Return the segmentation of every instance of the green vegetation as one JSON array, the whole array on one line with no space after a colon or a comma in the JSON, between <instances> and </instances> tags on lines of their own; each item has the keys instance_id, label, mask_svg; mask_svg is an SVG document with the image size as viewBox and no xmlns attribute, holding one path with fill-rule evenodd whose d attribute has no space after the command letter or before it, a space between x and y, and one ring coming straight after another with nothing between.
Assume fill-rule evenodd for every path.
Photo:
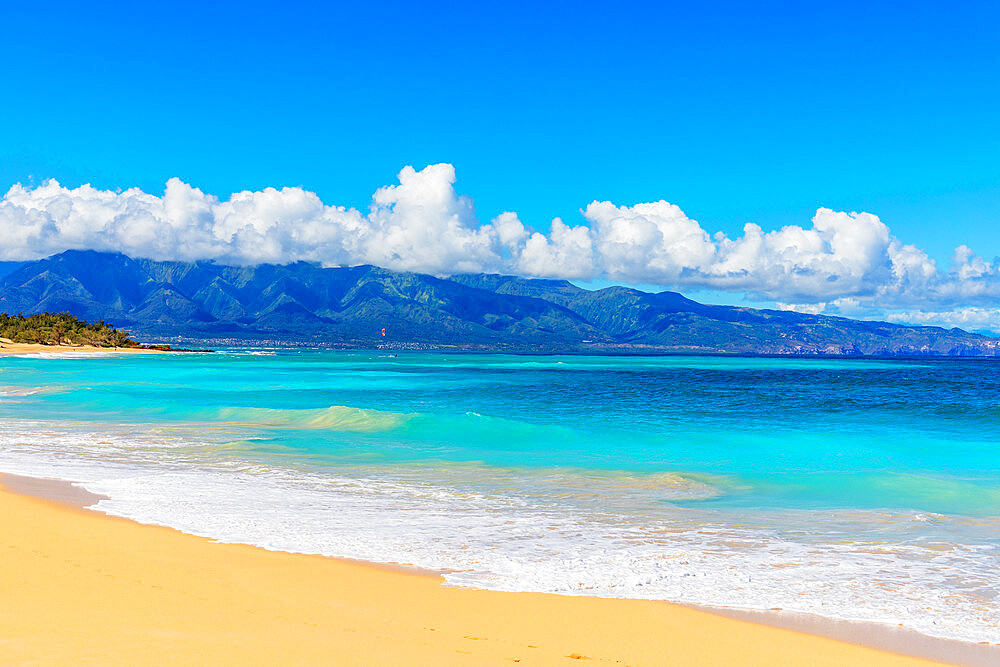
<instances>
[{"instance_id":1,"label":"green vegetation","mask_svg":"<svg viewBox=\"0 0 1000 667\"><path fill-rule=\"evenodd\" d=\"M62 313L42 313L25 317L22 313L12 317L6 313L0 314L0 338L5 338L17 343L32 343L48 345L68 344L75 345L87 345L101 347L140 347L140 344L130 338L127 332L114 328L102 320L92 324L64 312Z\"/></svg>"}]
</instances>

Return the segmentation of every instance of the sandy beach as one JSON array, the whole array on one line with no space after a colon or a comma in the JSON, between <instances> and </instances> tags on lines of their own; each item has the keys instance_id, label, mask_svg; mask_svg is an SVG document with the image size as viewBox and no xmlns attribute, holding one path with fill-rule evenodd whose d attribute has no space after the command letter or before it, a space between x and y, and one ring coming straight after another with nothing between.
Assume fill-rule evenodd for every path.
<instances>
[{"instance_id":1,"label":"sandy beach","mask_svg":"<svg viewBox=\"0 0 1000 667\"><path fill-rule=\"evenodd\" d=\"M485 665L489 664L748 665L905 665L938 664L797 632L751 623L680 606L648 601L497 592L445 587L438 576L321 557L274 552L254 547L218 543L165 528L143 525L79 508L97 499L65 482L36 481L0 476L0 516L4 517L0 541L0 599L0 661L4 664L194 664Z\"/></svg>"},{"instance_id":2,"label":"sandy beach","mask_svg":"<svg viewBox=\"0 0 1000 667\"><path fill-rule=\"evenodd\" d=\"M100 347L84 345L45 345L29 343L0 342L0 356L43 353L48 354L65 354L74 353L89 354L96 353L163 354L168 352L161 350L120 347Z\"/></svg>"}]
</instances>

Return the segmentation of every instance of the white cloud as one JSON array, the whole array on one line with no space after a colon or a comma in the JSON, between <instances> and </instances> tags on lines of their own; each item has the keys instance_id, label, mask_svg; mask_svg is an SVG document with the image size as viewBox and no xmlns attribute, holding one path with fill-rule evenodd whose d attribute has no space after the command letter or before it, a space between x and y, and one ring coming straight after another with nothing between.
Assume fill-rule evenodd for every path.
<instances>
[{"instance_id":1,"label":"white cloud","mask_svg":"<svg viewBox=\"0 0 1000 667\"><path fill-rule=\"evenodd\" d=\"M362 234L365 238L359 260L387 267L440 274L500 269L497 234L491 225L479 227L471 198L457 195L453 187L455 176L453 167L448 164L430 165L419 172L408 166L399 173L399 185L380 188L374 195L370 212L365 221L368 226Z\"/></svg>"},{"instance_id":2,"label":"white cloud","mask_svg":"<svg viewBox=\"0 0 1000 667\"><path fill-rule=\"evenodd\" d=\"M68 249L116 250L132 256L182 260L214 259L238 264L277 263L304 260L330 265L375 264L389 268L443 274L465 271L501 270L504 245L521 243L527 234L514 215L506 214L494 225L478 225L470 198L458 196L453 187L455 176L451 165L443 164L416 171L409 166L399 173L399 184L378 189L367 214L348 208L325 205L316 194L299 188L266 189L256 192L238 192L224 202L174 178L169 180L161 198L133 189L119 193L97 190L88 185L68 190L52 180L33 190L16 185L0 200L0 259L35 259Z\"/></svg>"},{"instance_id":3,"label":"white cloud","mask_svg":"<svg viewBox=\"0 0 1000 667\"><path fill-rule=\"evenodd\" d=\"M591 230L584 226L569 227L557 217L552 223L549 237L537 232L532 233L515 252L516 261L512 265L517 272L530 276L572 279L576 278L585 279L592 277L595 272L594 251Z\"/></svg>"},{"instance_id":4,"label":"white cloud","mask_svg":"<svg viewBox=\"0 0 1000 667\"><path fill-rule=\"evenodd\" d=\"M788 298L806 302L831 299L839 296L868 294L885 282L891 272L890 237L888 228L875 215L837 212L821 207L813 218L811 228L788 226L766 233L756 224L746 224L743 236L732 240L720 235L717 239L720 257L717 262L705 270L705 282L714 286L745 289L767 298Z\"/></svg>"},{"instance_id":5,"label":"white cloud","mask_svg":"<svg viewBox=\"0 0 1000 667\"><path fill-rule=\"evenodd\" d=\"M590 222L595 248L603 274L611 279L658 284L676 283L686 272L699 271L716 261L717 249L700 225L686 216L680 208L662 200L658 202L616 207L610 202L592 202L583 212L585 218Z\"/></svg>"},{"instance_id":6,"label":"white cloud","mask_svg":"<svg viewBox=\"0 0 1000 667\"><path fill-rule=\"evenodd\" d=\"M234 193L225 201L173 178L160 197L132 189L117 193L85 186L69 189L52 180L34 189L15 184L0 200L0 260L36 259L71 248L119 251L132 256L184 260L210 259L237 264L307 260L329 266L368 264L439 275L481 271L587 280L604 279L682 289L695 288L743 292L797 311L863 315L891 311L898 321L958 322L978 328L1000 328L995 305L1000 296L1000 262L984 260L963 244L956 248L949 270L942 270L925 252L896 238L876 215L819 209L808 226L792 225L769 231L752 222L745 225L741 236L712 235L675 205L662 201L625 206L595 200L582 211L587 225L570 226L557 218L546 235L525 225L510 211L485 224L477 219L472 200L456 193L454 167L439 163L418 171L408 166L398 174L398 183L378 189L367 212L324 204L316 194L296 187Z\"/></svg>"},{"instance_id":7,"label":"white cloud","mask_svg":"<svg viewBox=\"0 0 1000 667\"><path fill-rule=\"evenodd\" d=\"M805 313L814 315L823 313L827 305L826 303L802 304L792 304L780 302L776 302L776 309L783 311L789 311Z\"/></svg>"},{"instance_id":8,"label":"white cloud","mask_svg":"<svg viewBox=\"0 0 1000 667\"><path fill-rule=\"evenodd\" d=\"M909 324L922 324L977 331L1000 331L1000 309L994 308L966 307L950 311L937 312L919 311L903 311L886 313L884 318L888 321Z\"/></svg>"}]
</instances>

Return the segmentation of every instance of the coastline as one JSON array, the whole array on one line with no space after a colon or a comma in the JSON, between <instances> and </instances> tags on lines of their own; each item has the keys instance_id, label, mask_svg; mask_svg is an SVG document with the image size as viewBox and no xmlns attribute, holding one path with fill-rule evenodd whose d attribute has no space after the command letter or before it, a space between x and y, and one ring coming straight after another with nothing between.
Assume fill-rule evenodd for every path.
<instances>
[{"instance_id":1,"label":"coastline","mask_svg":"<svg viewBox=\"0 0 1000 667\"><path fill-rule=\"evenodd\" d=\"M5 643L0 644L0 661L57 663L72 659L107 663L160 662L320 663L334 659L341 664L558 664L587 659L623 664L829 664L923 665L936 663L666 602L489 591L447 587L433 574L323 557L270 551L258 547L225 544L80 508L101 498L67 482L0 475L0 507L9 527L2 537L3 596L17 602L0 613Z\"/></svg>"},{"instance_id":2,"label":"coastline","mask_svg":"<svg viewBox=\"0 0 1000 667\"><path fill-rule=\"evenodd\" d=\"M706 611L726 617L795 631L900 654L969 667L992 667L1000 662L1000 644L977 643L928 635L904 626L851 620L822 616L815 614L778 609L741 609L718 607L707 605L684 605L692 608Z\"/></svg>"},{"instance_id":3,"label":"coastline","mask_svg":"<svg viewBox=\"0 0 1000 667\"><path fill-rule=\"evenodd\" d=\"M46 345L31 343L14 343L0 342L0 356L9 356L31 354L112 354L166 354L170 351L160 349L113 347L100 347L84 345L77 346L73 345Z\"/></svg>"}]
</instances>

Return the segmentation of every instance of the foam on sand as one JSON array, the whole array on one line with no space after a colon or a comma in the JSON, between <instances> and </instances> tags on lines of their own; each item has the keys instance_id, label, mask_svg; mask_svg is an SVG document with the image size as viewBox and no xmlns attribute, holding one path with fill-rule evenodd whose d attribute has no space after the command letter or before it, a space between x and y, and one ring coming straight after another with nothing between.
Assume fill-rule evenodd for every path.
<instances>
[{"instance_id":1,"label":"foam on sand","mask_svg":"<svg viewBox=\"0 0 1000 667\"><path fill-rule=\"evenodd\" d=\"M5 519L0 539L0 593L17 613L0 612L5 641L0 644L0 662L73 664L94 656L103 664L487 664L561 665L574 660L603 663L700 665L765 664L878 664L892 667L930 663L800 633L732 620L693 609L634 600L576 599L559 596L517 595L443 587L436 578L335 560L275 553L238 545L217 544L177 532L143 526L0 491L0 513Z\"/></svg>"},{"instance_id":2,"label":"foam on sand","mask_svg":"<svg viewBox=\"0 0 1000 667\"><path fill-rule=\"evenodd\" d=\"M79 480L87 490L109 497L95 507L105 512L228 542L298 553L308 553L445 570L448 584L472 588L677 601L741 608L779 608L859 621L900 623L930 635L974 641L995 641L1000 632L995 573L1000 561L995 545L956 540L949 543L901 542L816 535L807 528L820 520L883 526L903 532L907 524L926 526L923 514L850 512L839 518L807 512L786 513L761 526L726 521L688 505L658 510L649 501L628 513L610 511L592 477L558 471L553 491L528 494L502 487L517 477L512 471L492 470L488 480L477 485L476 466L459 466L457 471L425 465L420 478L376 468L313 470L218 456L163 431L123 436L122 443L106 434L45 434L33 428L0 432L0 471ZM682 478L631 478L608 473L603 483L637 485L644 498L662 497L679 484L682 496L689 495ZM597 493L597 501L579 498L585 492ZM559 493L572 486L578 493ZM776 532L775 523L789 528Z\"/></svg>"}]
</instances>

